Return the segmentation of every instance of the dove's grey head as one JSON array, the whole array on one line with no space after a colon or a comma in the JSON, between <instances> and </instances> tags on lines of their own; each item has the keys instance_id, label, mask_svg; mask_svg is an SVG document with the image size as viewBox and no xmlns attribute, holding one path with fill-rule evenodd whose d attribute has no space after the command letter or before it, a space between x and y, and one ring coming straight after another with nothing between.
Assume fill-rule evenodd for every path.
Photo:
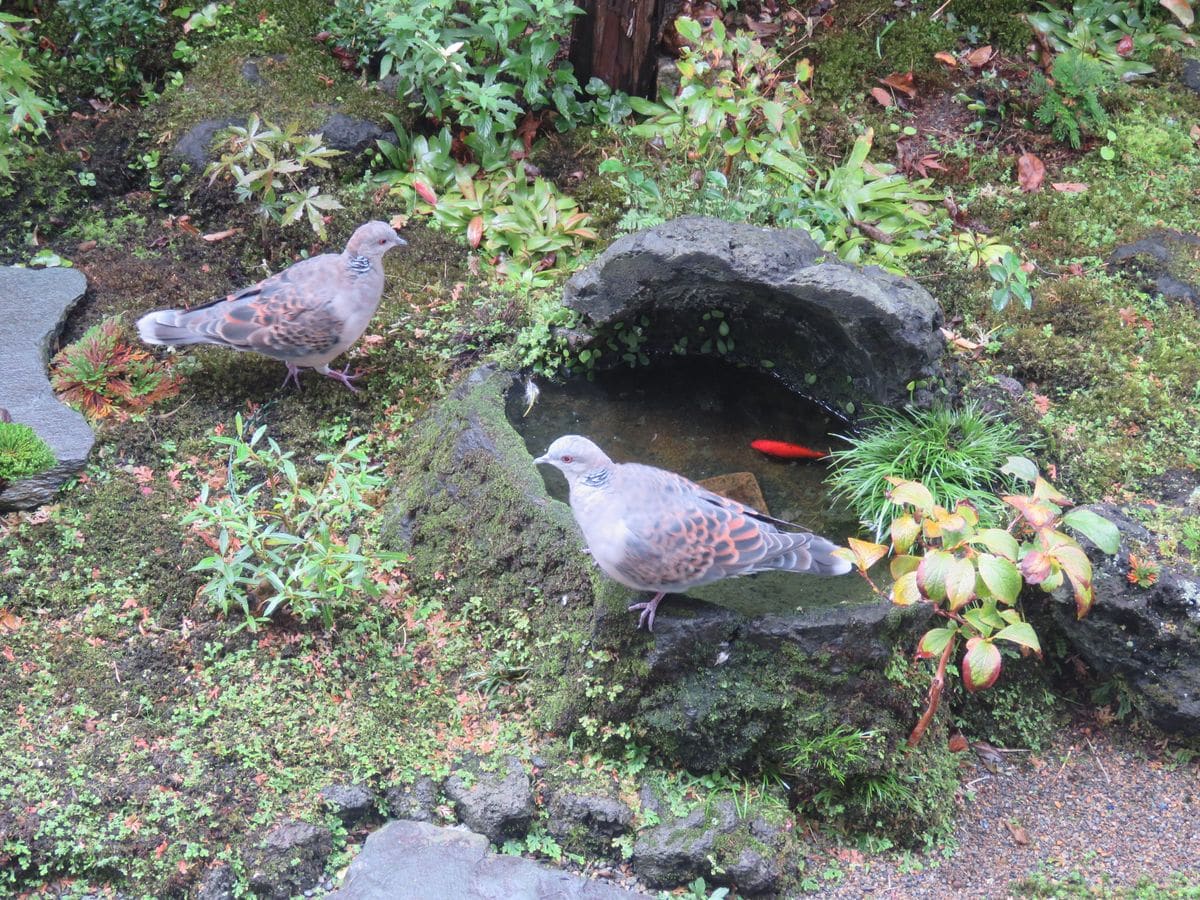
<instances>
[{"instance_id":1,"label":"dove's grey head","mask_svg":"<svg viewBox=\"0 0 1200 900\"><path fill-rule=\"evenodd\" d=\"M565 475L569 482L573 482L599 470L612 466L611 460L597 445L587 438L577 435L565 435L555 440L544 455L534 460L535 464L547 464L555 466Z\"/></svg>"},{"instance_id":2,"label":"dove's grey head","mask_svg":"<svg viewBox=\"0 0 1200 900\"><path fill-rule=\"evenodd\" d=\"M358 228L351 237L346 247L347 256L362 256L371 259L380 258L390 249L407 245L406 241L400 237L390 225L381 221L369 221Z\"/></svg>"}]
</instances>

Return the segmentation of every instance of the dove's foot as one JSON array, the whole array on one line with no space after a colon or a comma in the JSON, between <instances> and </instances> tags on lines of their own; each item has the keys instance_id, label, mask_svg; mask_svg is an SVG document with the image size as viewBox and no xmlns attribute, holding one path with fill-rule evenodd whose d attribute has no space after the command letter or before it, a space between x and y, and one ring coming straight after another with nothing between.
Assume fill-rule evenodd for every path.
<instances>
[{"instance_id":1,"label":"dove's foot","mask_svg":"<svg viewBox=\"0 0 1200 900\"><path fill-rule=\"evenodd\" d=\"M286 388L290 380L294 382L297 390L301 389L299 378L299 374L301 369L290 362L287 362L287 374L280 388Z\"/></svg>"},{"instance_id":2,"label":"dove's foot","mask_svg":"<svg viewBox=\"0 0 1200 900\"><path fill-rule=\"evenodd\" d=\"M628 611L636 611L641 610L641 615L638 624L639 629L645 626L647 631L652 632L656 611L659 604L665 595L665 592L659 592L649 601L636 603L628 607Z\"/></svg>"},{"instance_id":3,"label":"dove's foot","mask_svg":"<svg viewBox=\"0 0 1200 900\"><path fill-rule=\"evenodd\" d=\"M362 377L362 373L358 372L350 375L350 366L348 363L345 368L340 371L332 370L327 368L323 373L329 377L339 381L355 394L360 391L352 384L353 380Z\"/></svg>"}]
</instances>

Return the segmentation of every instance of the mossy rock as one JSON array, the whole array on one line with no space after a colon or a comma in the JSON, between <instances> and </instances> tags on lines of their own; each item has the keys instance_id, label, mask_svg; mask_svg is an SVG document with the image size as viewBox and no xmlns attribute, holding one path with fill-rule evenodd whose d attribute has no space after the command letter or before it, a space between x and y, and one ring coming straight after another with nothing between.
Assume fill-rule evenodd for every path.
<instances>
[{"instance_id":1,"label":"mossy rock","mask_svg":"<svg viewBox=\"0 0 1200 900\"><path fill-rule=\"evenodd\" d=\"M460 611L472 597L471 610L501 624L517 604L529 614L532 668L523 686L543 727L598 745L618 727L669 760L699 770L738 769L752 773L786 763L788 743L815 737L844 723L888 735L874 761L863 769L864 785L888 778L925 686L914 672L901 672L893 662L896 647L911 648L925 620L920 609L900 610L885 602L822 609L799 615L744 615L694 598L674 598L649 635L636 629L636 617L628 613L629 592L597 574L566 505L551 499L524 443L505 417L505 398L517 381L511 373L483 366L411 431L406 462L383 521L382 540L389 549L412 553L415 572L433 580L448 593L450 607ZM953 791L934 795L909 790L914 807L875 810L887 831L890 816L908 836L945 823ZM942 772L945 742L930 737L910 757L913 768ZM823 715L808 716L817 704Z\"/></svg>"}]
</instances>

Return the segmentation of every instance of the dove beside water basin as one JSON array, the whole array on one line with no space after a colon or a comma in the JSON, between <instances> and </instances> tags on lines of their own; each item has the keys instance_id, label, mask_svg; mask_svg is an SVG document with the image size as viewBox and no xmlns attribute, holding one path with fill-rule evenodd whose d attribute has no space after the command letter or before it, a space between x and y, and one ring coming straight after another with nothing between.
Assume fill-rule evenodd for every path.
<instances>
[{"instance_id":1,"label":"dove beside water basin","mask_svg":"<svg viewBox=\"0 0 1200 900\"><path fill-rule=\"evenodd\" d=\"M571 432L589 437L617 462L640 462L675 471L696 481L732 473L749 472L756 478L770 515L794 522L840 543L859 530L850 511L833 503L824 482L827 471L824 462L775 460L749 447L752 441L767 438L825 450L843 443L831 433L842 430L843 422L763 373L702 357L673 360L649 366L596 373L594 379L574 378L559 384L539 382L540 394L530 409L523 382L515 385L506 398L506 414L534 457L541 455L555 438ZM866 583L855 575L833 578L785 573L766 573L721 582L688 591L688 595L748 616L801 614L809 609L877 602ZM566 503L567 484L558 471L542 466L550 496ZM670 616L669 598L661 609Z\"/></svg>"}]
</instances>

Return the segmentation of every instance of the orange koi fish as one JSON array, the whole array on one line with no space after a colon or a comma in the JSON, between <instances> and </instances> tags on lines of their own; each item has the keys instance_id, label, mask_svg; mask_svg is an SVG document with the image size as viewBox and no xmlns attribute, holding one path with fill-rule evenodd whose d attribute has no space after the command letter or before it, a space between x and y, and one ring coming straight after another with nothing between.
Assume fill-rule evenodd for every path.
<instances>
[{"instance_id":1,"label":"orange koi fish","mask_svg":"<svg viewBox=\"0 0 1200 900\"><path fill-rule=\"evenodd\" d=\"M780 441L761 439L751 441L750 447L770 457L781 459L802 459L815 460L822 459L828 456L827 452L812 449L802 445Z\"/></svg>"}]
</instances>

